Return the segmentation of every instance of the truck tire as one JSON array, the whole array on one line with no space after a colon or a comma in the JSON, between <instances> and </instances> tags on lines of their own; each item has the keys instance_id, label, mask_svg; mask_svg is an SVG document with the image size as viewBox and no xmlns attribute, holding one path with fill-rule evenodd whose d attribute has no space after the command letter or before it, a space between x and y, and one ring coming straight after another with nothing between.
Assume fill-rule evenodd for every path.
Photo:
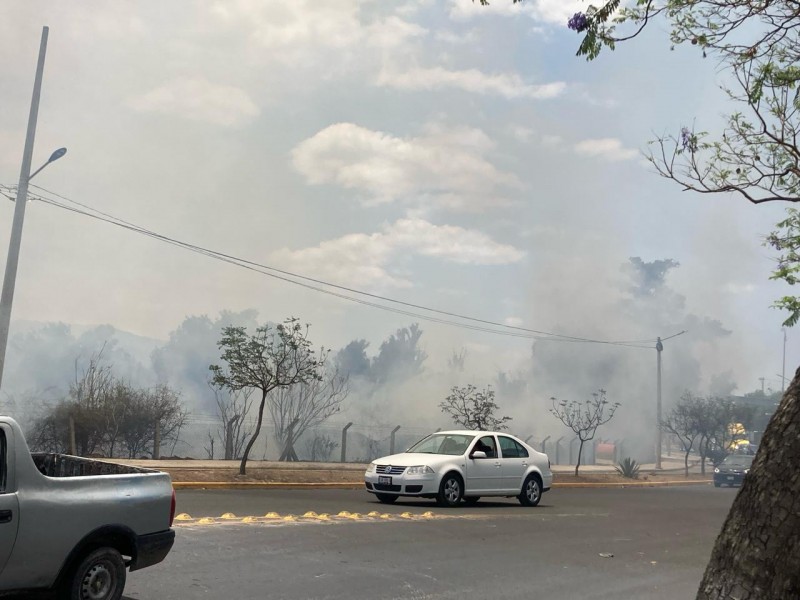
<instances>
[{"instance_id":1,"label":"truck tire","mask_svg":"<svg viewBox=\"0 0 800 600\"><path fill-rule=\"evenodd\" d=\"M101 547L86 555L71 573L66 583L69 600L120 600L124 589L126 578L126 570L124 561L120 553L115 548L107 547Z\"/></svg>"}]
</instances>

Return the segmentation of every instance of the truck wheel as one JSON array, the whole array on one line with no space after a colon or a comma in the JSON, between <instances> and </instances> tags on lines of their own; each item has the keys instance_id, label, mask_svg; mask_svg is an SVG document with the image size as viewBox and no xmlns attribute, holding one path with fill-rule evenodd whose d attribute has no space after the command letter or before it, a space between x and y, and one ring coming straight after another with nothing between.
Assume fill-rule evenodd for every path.
<instances>
[{"instance_id":1,"label":"truck wheel","mask_svg":"<svg viewBox=\"0 0 800 600\"><path fill-rule=\"evenodd\" d=\"M122 556L116 549L109 547L102 547L86 555L71 575L68 583L69 600L119 600L122 595L126 579L126 569Z\"/></svg>"}]
</instances>

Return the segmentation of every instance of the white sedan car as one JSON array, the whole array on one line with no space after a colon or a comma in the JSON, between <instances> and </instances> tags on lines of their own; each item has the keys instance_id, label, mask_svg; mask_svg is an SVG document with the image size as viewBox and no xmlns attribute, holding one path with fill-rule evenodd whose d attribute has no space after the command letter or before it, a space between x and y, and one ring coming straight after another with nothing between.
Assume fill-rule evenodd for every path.
<instances>
[{"instance_id":1,"label":"white sedan car","mask_svg":"<svg viewBox=\"0 0 800 600\"><path fill-rule=\"evenodd\" d=\"M501 432L475 431L439 431L421 440L405 452L377 459L370 464L365 474L365 485L368 492L375 494L380 502L393 503L401 496L435 498L441 506L453 507L462 502L473 504L481 497L490 496L517 497L522 505L535 506L539 503L542 493L548 491L553 483L548 456L537 451L514 436Z\"/></svg>"}]
</instances>

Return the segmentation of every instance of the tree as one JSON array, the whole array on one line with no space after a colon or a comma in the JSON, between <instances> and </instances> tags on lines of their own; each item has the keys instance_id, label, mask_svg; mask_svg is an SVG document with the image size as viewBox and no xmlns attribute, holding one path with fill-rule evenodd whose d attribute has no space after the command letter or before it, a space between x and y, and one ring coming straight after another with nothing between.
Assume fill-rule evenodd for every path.
<instances>
[{"instance_id":1,"label":"tree","mask_svg":"<svg viewBox=\"0 0 800 600\"><path fill-rule=\"evenodd\" d=\"M781 253L777 267L770 279L781 280L792 286L800 283L800 210L793 208L787 210L788 218L777 224L777 229L768 236L766 243ZM800 297L787 295L777 301L774 306L789 312L789 316L784 323L788 327L794 326L800 318Z\"/></svg>"},{"instance_id":2,"label":"tree","mask_svg":"<svg viewBox=\"0 0 800 600\"><path fill-rule=\"evenodd\" d=\"M217 407L217 414L220 422L215 435L209 434L211 450L213 454L214 440L219 440L224 451L224 460L232 460L241 458L242 451L245 443L252 433L252 429L247 424L246 420L252 404L252 388L233 392L229 390L216 388L211 385Z\"/></svg>"},{"instance_id":3,"label":"tree","mask_svg":"<svg viewBox=\"0 0 800 600\"><path fill-rule=\"evenodd\" d=\"M324 434L316 433L313 438L306 443L306 446L312 462L320 461L321 462L328 462L333 451L339 444L331 439L328 435Z\"/></svg>"},{"instance_id":4,"label":"tree","mask_svg":"<svg viewBox=\"0 0 800 600\"><path fill-rule=\"evenodd\" d=\"M606 391L601 389L592 394L592 398L585 402L558 400L554 397L551 398L552 407L550 412L575 433L580 442L578 456L575 469L575 476L578 476L581 462L582 450L585 443L593 439L598 428L612 419L620 403L616 402L612 404L606 398Z\"/></svg>"},{"instance_id":5,"label":"tree","mask_svg":"<svg viewBox=\"0 0 800 600\"><path fill-rule=\"evenodd\" d=\"M659 16L670 20L672 44L688 42L702 50L703 56L715 55L732 76L734 90L727 90L731 101L743 109L729 115L725 130L713 139L705 132L684 127L679 134L656 139L658 150L649 157L661 175L678 182L684 189L705 193L735 193L755 204L774 201L799 202L800 198L800 14L795 0L637 0L634 6L618 10L621 0L611 0L573 16L567 25L584 36L577 53L593 60L604 46L613 49L617 42L633 38ZM797 550L797 532L800 526L800 477L786 477L800 458L800 368L765 431L751 473L738 494L716 543L698 592L698 599L721 599L787 598L800 596L800 554ZM788 218L767 241L784 253L772 278L797 284L798 214L790 210ZM775 305L790 312L785 325L794 325L800 316L798 297L786 296ZM617 38L615 26L632 24L631 34Z\"/></svg>"},{"instance_id":6,"label":"tree","mask_svg":"<svg viewBox=\"0 0 800 600\"><path fill-rule=\"evenodd\" d=\"M456 424L470 430L503 430L507 429L506 423L512 419L508 416L496 417L495 413L500 410L494 399L495 393L489 385L483 390L479 390L474 386L470 384L464 387L454 386L444 402L440 403L440 409L451 417Z\"/></svg>"},{"instance_id":7,"label":"tree","mask_svg":"<svg viewBox=\"0 0 800 600\"><path fill-rule=\"evenodd\" d=\"M378 355L373 361L370 372L374 381L380 385L397 378L403 379L412 377L422 371L422 366L427 357L427 353L419 347L419 342L423 333L418 324L414 323L408 327L399 329L381 344Z\"/></svg>"},{"instance_id":8,"label":"tree","mask_svg":"<svg viewBox=\"0 0 800 600\"><path fill-rule=\"evenodd\" d=\"M689 455L694 447L697 439L700 434L700 428L697 418L697 413L695 400L690 393L686 392L681 398L661 420L660 427L664 432L673 434L679 442L684 453L685 478L689 473Z\"/></svg>"},{"instance_id":9,"label":"tree","mask_svg":"<svg viewBox=\"0 0 800 600\"><path fill-rule=\"evenodd\" d=\"M307 337L308 326L303 327L297 318L289 318L277 326L265 325L257 327L253 335L248 335L245 327L227 327L223 329L223 336L218 343L221 353L221 358L228 366L211 365L212 382L216 387L234 392L248 389L257 390L261 393L256 426L242 456L239 473L245 476L247 460L261 429L264 411L268 394L277 388L286 387L321 379L320 371L324 365L327 354L323 351L318 358Z\"/></svg>"},{"instance_id":10,"label":"tree","mask_svg":"<svg viewBox=\"0 0 800 600\"><path fill-rule=\"evenodd\" d=\"M294 447L295 443L310 428L317 427L341 409L341 405L349 393L347 377L340 374L336 368L319 378L300 383L294 386L275 389L269 396L269 409L275 428L275 439L283 449L279 461L298 461Z\"/></svg>"}]
</instances>

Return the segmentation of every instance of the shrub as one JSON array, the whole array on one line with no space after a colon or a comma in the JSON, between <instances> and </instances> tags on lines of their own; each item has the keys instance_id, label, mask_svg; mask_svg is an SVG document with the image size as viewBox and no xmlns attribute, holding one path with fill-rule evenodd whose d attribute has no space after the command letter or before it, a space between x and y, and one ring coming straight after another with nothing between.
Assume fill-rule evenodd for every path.
<instances>
[{"instance_id":1,"label":"shrub","mask_svg":"<svg viewBox=\"0 0 800 600\"><path fill-rule=\"evenodd\" d=\"M615 466L616 471L623 477L631 479L638 479L640 465L634 460L629 457L626 457Z\"/></svg>"}]
</instances>

